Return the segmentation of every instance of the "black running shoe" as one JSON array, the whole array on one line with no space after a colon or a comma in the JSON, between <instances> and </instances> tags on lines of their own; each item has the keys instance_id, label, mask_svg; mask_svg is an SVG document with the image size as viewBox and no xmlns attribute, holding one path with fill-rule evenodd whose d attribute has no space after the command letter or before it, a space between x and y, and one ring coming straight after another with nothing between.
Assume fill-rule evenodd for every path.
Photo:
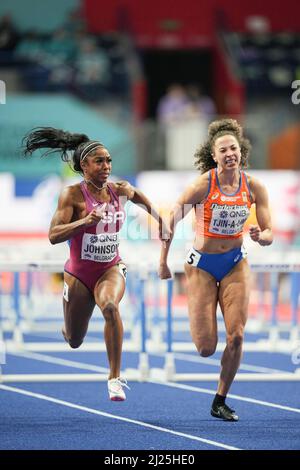
<instances>
[{"instance_id":1,"label":"black running shoe","mask_svg":"<svg viewBox=\"0 0 300 470\"><path fill-rule=\"evenodd\" d=\"M235 414L235 410L232 409L225 404L221 405L213 405L211 409L211 415L214 417L222 419L228 421L238 421L239 417Z\"/></svg>"}]
</instances>

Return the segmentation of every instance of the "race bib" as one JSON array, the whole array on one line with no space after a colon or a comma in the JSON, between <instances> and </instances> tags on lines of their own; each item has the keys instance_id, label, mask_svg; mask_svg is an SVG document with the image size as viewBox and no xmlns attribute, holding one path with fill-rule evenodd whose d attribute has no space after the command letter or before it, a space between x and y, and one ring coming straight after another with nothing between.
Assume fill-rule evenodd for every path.
<instances>
[{"instance_id":1,"label":"race bib","mask_svg":"<svg viewBox=\"0 0 300 470\"><path fill-rule=\"evenodd\" d=\"M246 221L249 216L250 212L247 205L243 206L233 205L235 206L212 204L212 216L209 229L209 233L224 235L235 235L241 232Z\"/></svg>"},{"instance_id":2,"label":"race bib","mask_svg":"<svg viewBox=\"0 0 300 470\"><path fill-rule=\"evenodd\" d=\"M84 233L82 240L81 259L86 260L105 263L111 262L116 256L118 251L119 241L119 233L95 234Z\"/></svg>"}]
</instances>

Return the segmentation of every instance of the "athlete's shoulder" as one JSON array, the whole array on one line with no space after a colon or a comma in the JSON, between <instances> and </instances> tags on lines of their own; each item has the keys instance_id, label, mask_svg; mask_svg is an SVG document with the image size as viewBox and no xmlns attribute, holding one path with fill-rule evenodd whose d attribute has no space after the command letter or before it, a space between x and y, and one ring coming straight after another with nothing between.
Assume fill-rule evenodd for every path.
<instances>
[{"instance_id":1,"label":"athlete's shoulder","mask_svg":"<svg viewBox=\"0 0 300 470\"><path fill-rule=\"evenodd\" d=\"M246 171L245 170L241 170L241 171L244 175L248 183L249 185L250 183L253 179L254 177Z\"/></svg>"},{"instance_id":2,"label":"athlete's shoulder","mask_svg":"<svg viewBox=\"0 0 300 470\"><path fill-rule=\"evenodd\" d=\"M257 191L265 189L265 184L259 179L258 178L248 174L249 173L245 173L248 183L250 187L251 191Z\"/></svg>"},{"instance_id":3,"label":"athlete's shoulder","mask_svg":"<svg viewBox=\"0 0 300 470\"><path fill-rule=\"evenodd\" d=\"M189 184L181 195L177 202L177 203L181 205L186 204L197 204L202 202L205 198L207 194L209 185L209 177L207 173L205 173L198 176Z\"/></svg>"},{"instance_id":4,"label":"athlete's shoulder","mask_svg":"<svg viewBox=\"0 0 300 470\"><path fill-rule=\"evenodd\" d=\"M265 195L267 191L266 188L265 184L259 179L251 175L248 175L247 173L247 178L249 186L251 193L253 196L254 201L261 196Z\"/></svg>"},{"instance_id":5,"label":"athlete's shoulder","mask_svg":"<svg viewBox=\"0 0 300 470\"><path fill-rule=\"evenodd\" d=\"M70 185L63 188L60 195L60 199L63 200L68 201L72 201L75 203L80 200L82 200L83 195L79 183L75 183L77 184Z\"/></svg>"},{"instance_id":6,"label":"athlete's shoulder","mask_svg":"<svg viewBox=\"0 0 300 470\"><path fill-rule=\"evenodd\" d=\"M211 175L210 171L208 171L198 176L191 185L191 186L195 188L199 194L204 197L207 193L208 192L211 181Z\"/></svg>"},{"instance_id":7,"label":"athlete's shoulder","mask_svg":"<svg viewBox=\"0 0 300 470\"><path fill-rule=\"evenodd\" d=\"M81 191L81 183L74 183L74 184L66 186L65 189L66 189L72 192L76 192Z\"/></svg>"},{"instance_id":8,"label":"athlete's shoulder","mask_svg":"<svg viewBox=\"0 0 300 470\"><path fill-rule=\"evenodd\" d=\"M194 185L199 188L206 186L207 186L210 181L211 175L210 176L210 171L208 171L204 173L197 176L196 178L192 183L192 185Z\"/></svg>"},{"instance_id":9,"label":"athlete's shoulder","mask_svg":"<svg viewBox=\"0 0 300 470\"><path fill-rule=\"evenodd\" d=\"M66 193L64 194L69 194L74 196L74 195L83 193L82 192L81 190L81 186L80 183L76 183L65 187L63 190Z\"/></svg>"},{"instance_id":10,"label":"athlete's shoulder","mask_svg":"<svg viewBox=\"0 0 300 470\"><path fill-rule=\"evenodd\" d=\"M110 184L112 184L117 188L124 188L129 187L131 186L129 182L126 180L119 180L119 181L112 183Z\"/></svg>"},{"instance_id":11,"label":"athlete's shoulder","mask_svg":"<svg viewBox=\"0 0 300 470\"><path fill-rule=\"evenodd\" d=\"M119 196L126 196L130 198L132 197L134 193L134 189L133 187L128 181L124 180L121 180L110 184L112 188L116 193Z\"/></svg>"}]
</instances>

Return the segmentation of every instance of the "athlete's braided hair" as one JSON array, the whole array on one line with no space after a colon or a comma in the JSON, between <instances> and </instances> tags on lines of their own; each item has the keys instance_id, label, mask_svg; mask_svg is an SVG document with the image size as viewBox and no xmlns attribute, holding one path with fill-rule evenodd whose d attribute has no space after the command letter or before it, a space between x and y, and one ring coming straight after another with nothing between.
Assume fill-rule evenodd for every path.
<instances>
[{"instance_id":1,"label":"athlete's braided hair","mask_svg":"<svg viewBox=\"0 0 300 470\"><path fill-rule=\"evenodd\" d=\"M216 162L212 159L213 147L217 138L226 135L233 135L237 140L241 149L241 168L248 168L248 159L251 148L251 145L248 139L243 136L243 127L235 120L230 118L213 121L208 128L208 138L205 143L198 148L195 154L195 165L197 169L204 173L213 168L217 167Z\"/></svg>"},{"instance_id":2,"label":"athlete's braided hair","mask_svg":"<svg viewBox=\"0 0 300 470\"><path fill-rule=\"evenodd\" d=\"M79 163L89 154L93 154L94 149L101 147L105 148L103 144L97 141L91 141L87 135L83 134L72 133L50 127L40 127L31 130L23 139L24 151L24 156L31 155L36 150L46 148L50 149L42 154L44 156L54 153L59 152L61 159L65 162L70 162L69 151L73 151L71 168L76 172L82 173L82 169Z\"/></svg>"}]
</instances>

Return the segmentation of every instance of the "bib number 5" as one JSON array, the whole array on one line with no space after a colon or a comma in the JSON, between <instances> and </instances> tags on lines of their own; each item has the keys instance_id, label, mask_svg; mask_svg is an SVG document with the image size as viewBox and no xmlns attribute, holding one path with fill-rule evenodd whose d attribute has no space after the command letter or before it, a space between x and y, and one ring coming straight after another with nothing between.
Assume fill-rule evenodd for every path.
<instances>
[{"instance_id":1,"label":"bib number 5","mask_svg":"<svg viewBox=\"0 0 300 470\"><path fill-rule=\"evenodd\" d=\"M199 261L202 255L193 248L187 253L186 263L192 266L197 267Z\"/></svg>"},{"instance_id":2,"label":"bib number 5","mask_svg":"<svg viewBox=\"0 0 300 470\"><path fill-rule=\"evenodd\" d=\"M190 256L188 258L187 263L191 265L193 265L193 264L195 260L195 253L190 253Z\"/></svg>"}]
</instances>

